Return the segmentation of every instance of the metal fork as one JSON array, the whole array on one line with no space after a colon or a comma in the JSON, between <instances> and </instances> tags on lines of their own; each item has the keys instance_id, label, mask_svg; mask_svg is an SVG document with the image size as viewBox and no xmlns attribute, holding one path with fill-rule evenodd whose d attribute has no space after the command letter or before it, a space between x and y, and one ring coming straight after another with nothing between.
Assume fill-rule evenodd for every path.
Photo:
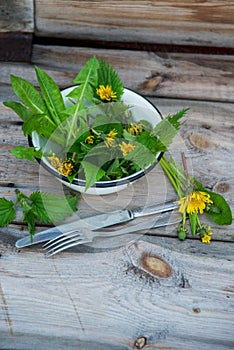
<instances>
[{"instance_id":1,"label":"metal fork","mask_svg":"<svg viewBox=\"0 0 234 350\"><path fill-rule=\"evenodd\" d=\"M81 227L77 230L70 233L65 233L56 238L51 240L44 245L43 249L47 251L46 256L50 257L58 253L75 246L79 245L93 242L95 238L100 237L104 238L108 238L126 234L136 232L144 229L148 229L170 225L176 224L181 221L181 215L178 220L178 216L174 221L169 222L169 215L165 215L157 219L153 219L145 221L145 220L138 223L138 224L126 227L113 231L92 231L86 227Z\"/></svg>"}]
</instances>

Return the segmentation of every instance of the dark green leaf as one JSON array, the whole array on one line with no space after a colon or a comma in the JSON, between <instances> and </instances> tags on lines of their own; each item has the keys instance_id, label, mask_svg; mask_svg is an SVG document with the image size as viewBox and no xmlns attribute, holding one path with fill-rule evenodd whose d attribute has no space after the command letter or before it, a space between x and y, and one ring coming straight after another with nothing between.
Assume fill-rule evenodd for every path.
<instances>
[{"instance_id":1,"label":"dark green leaf","mask_svg":"<svg viewBox=\"0 0 234 350\"><path fill-rule=\"evenodd\" d=\"M33 192L29 198L31 202L32 209L36 217L40 222L47 223L51 223L63 221L66 217L70 215L77 210L76 205L79 196L69 197L63 197L48 193L44 192Z\"/></svg>"},{"instance_id":2,"label":"dark green leaf","mask_svg":"<svg viewBox=\"0 0 234 350\"><path fill-rule=\"evenodd\" d=\"M81 163L85 173L86 185L85 190L86 190L91 186L93 185L98 181L105 175L105 171L101 168L91 163L86 161L82 161Z\"/></svg>"},{"instance_id":3,"label":"dark green leaf","mask_svg":"<svg viewBox=\"0 0 234 350\"><path fill-rule=\"evenodd\" d=\"M230 225L232 222L232 213L229 205L226 201L223 196L214 192L208 190L198 181L194 178L193 179L193 180L197 188L197 190L206 192L210 195L210 199L214 202L213 203L207 213L212 221L213 220L216 224L223 225Z\"/></svg>"},{"instance_id":4,"label":"dark green leaf","mask_svg":"<svg viewBox=\"0 0 234 350\"><path fill-rule=\"evenodd\" d=\"M140 143L146 147L155 155L159 152L167 151L165 146L161 141L161 140L154 136L149 132L147 131L143 131L138 137L137 135L136 141Z\"/></svg>"},{"instance_id":5,"label":"dark green leaf","mask_svg":"<svg viewBox=\"0 0 234 350\"><path fill-rule=\"evenodd\" d=\"M25 106L18 102L11 101L7 101L2 103L4 104L4 105L10 108L16 113L19 115L19 116L24 122L28 120L32 117L33 113L27 108Z\"/></svg>"},{"instance_id":6,"label":"dark green leaf","mask_svg":"<svg viewBox=\"0 0 234 350\"><path fill-rule=\"evenodd\" d=\"M2 227L6 226L14 219L15 215L14 202L11 201L4 198L0 198L0 227Z\"/></svg>"},{"instance_id":7,"label":"dark green leaf","mask_svg":"<svg viewBox=\"0 0 234 350\"><path fill-rule=\"evenodd\" d=\"M86 84L87 82L93 86L97 86L97 70L99 66L99 63L95 55L89 60L87 61L85 65L80 71L76 77L73 82L75 84Z\"/></svg>"},{"instance_id":8,"label":"dark green leaf","mask_svg":"<svg viewBox=\"0 0 234 350\"><path fill-rule=\"evenodd\" d=\"M63 99L62 95L58 86L54 81L48 74L38 67L36 65L35 69L38 81L45 100L46 105L49 111L53 121L57 126L61 123L61 113L65 108Z\"/></svg>"},{"instance_id":9,"label":"dark green leaf","mask_svg":"<svg viewBox=\"0 0 234 350\"><path fill-rule=\"evenodd\" d=\"M232 213L230 207L224 198L224 197L219 194L213 192L207 191L206 192L210 195L210 199L214 202L211 206L210 210L207 211L207 213L212 220L217 224L222 225L230 225L232 222Z\"/></svg>"},{"instance_id":10,"label":"dark green leaf","mask_svg":"<svg viewBox=\"0 0 234 350\"><path fill-rule=\"evenodd\" d=\"M84 106L83 105L84 96L88 101L92 101L93 97L93 90L89 84L90 83L84 83L74 88L68 95L68 97L74 98L78 99L78 101L74 106L80 105L79 109ZM68 110L72 110L70 106ZM75 108L76 110L76 107Z\"/></svg>"},{"instance_id":11,"label":"dark green leaf","mask_svg":"<svg viewBox=\"0 0 234 350\"><path fill-rule=\"evenodd\" d=\"M26 224L27 223L28 228L31 240L32 242L33 240L33 236L35 232L35 216L32 210L27 210L29 211L25 211L24 214L23 220Z\"/></svg>"},{"instance_id":12,"label":"dark green leaf","mask_svg":"<svg viewBox=\"0 0 234 350\"><path fill-rule=\"evenodd\" d=\"M56 126L50 119L47 115L41 115L34 115L23 123L22 129L25 135L31 135L33 131L36 131L38 134L47 138L50 138L51 134L55 131L56 127Z\"/></svg>"},{"instance_id":13,"label":"dark green leaf","mask_svg":"<svg viewBox=\"0 0 234 350\"><path fill-rule=\"evenodd\" d=\"M49 113L44 102L40 94L35 88L32 84L22 78L11 75L11 81L13 89L16 94L21 100L24 104L26 106L34 113L39 114L45 114Z\"/></svg>"},{"instance_id":14,"label":"dark green leaf","mask_svg":"<svg viewBox=\"0 0 234 350\"><path fill-rule=\"evenodd\" d=\"M134 150L132 151L126 156L124 158L131 161L137 165L140 169L143 169L150 165L156 161L155 156L148 148L138 142L135 146L136 146Z\"/></svg>"},{"instance_id":15,"label":"dark green leaf","mask_svg":"<svg viewBox=\"0 0 234 350\"><path fill-rule=\"evenodd\" d=\"M179 120L184 116L188 109L184 109L179 112L173 115L174 116L169 116L158 123L154 128L152 132L152 135L157 136L160 140L161 142L166 148L171 144L174 137L178 131L180 127L180 125Z\"/></svg>"},{"instance_id":16,"label":"dark green leaf","mask_svg":"<svg viewBox=\"0 0 234 350\"><path fill-rule=\"evenodd\" d=\"M118 74L109 64L104 61L106 60L100 60L99 62L100 66L98 70L98 86L103 85L105 86L110 85L112 88L112 90L117 96L116 100L119 102L124 91L123 83L120 79ZM96 96L99 98L98 94Z\"/></svg>"},{"instance_id":17,"label":"dark green leaf","mask_svg":"<svg viewBox=\"0 0 234 350\"><path fill-rule=\"evenodd\" d=\"M25 158L31 161L34 161L36 157L37 158L41 158L42 156L42 150L35 150L35 148L33 147L26 148L23 146L18 146L16 147L9 152L19 159L23 159Z\"/></svg>"}]
</instances>

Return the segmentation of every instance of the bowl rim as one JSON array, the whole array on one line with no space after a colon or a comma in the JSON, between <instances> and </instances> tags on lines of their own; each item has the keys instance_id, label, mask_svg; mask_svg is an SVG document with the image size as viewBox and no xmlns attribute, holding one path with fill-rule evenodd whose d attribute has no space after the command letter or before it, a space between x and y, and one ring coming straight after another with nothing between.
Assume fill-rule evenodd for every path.
<instances>
[{"instance_id":1,"label":"bowl rim","mask_svg":"<svg viewBox=\"0 0 234 350\"><path fill-rule=\"evenodd\" d=\"M164 153L165 152L159 152L158 156L156 157L155 162L148 166L148 167L128 176L124 177L120 179L105 181L99 181L94 184L89 188L103 188L120 186L134 181L140 178L152 170L157 164L160 160ZM86 186L86 181L75 177L71 183L67 177L67 176L58 173L53 167L49 167L46 163L44 163L42 159L35 157L36 160L40 165L57 178L69 184L70 185L74 185L84 187ZM157 107L149 100L144 96L130 88L124 87L125 90L129 90L147 101L157 112L160 118L163 120L163 116ZM32 137L28 134L28 143L30 147L35 147L32 141ZM77 85L70 85L60 91L63 91Z\"/></svg>"}]
</instances>

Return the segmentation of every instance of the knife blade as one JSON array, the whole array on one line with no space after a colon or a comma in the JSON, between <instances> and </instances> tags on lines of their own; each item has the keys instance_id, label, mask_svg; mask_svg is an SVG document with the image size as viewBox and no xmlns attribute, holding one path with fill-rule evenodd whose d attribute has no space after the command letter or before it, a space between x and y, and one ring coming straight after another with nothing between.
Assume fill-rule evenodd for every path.
<instances>
[{"instance_id":1,"label":"knife blade","mask_svg":"<svg viewBox=\"0 0 234 350\"><path fill-rule=\"evenodd\" d=\"M21 248L44 242L55 238L63 233L70 232L84 226L88 227L90 230L94 230L115 225L121 223L128 222L136 218L145 216L149 215L153 215L166 212L171 211L178 207L178 204L171 200L165 203L161 203L142 209L124 209L97 215L77 220L73 222L65 224L60 225L34 234L32 243L29 236L20 239L16 241L15 246L17 248Z\"/></svg>"}]
</instances>

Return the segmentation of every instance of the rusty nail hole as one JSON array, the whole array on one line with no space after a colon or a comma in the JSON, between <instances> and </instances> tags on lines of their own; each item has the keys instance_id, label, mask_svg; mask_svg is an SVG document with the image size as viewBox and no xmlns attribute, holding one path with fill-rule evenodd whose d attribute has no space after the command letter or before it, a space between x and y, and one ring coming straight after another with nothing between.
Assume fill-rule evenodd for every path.
<instances>
[{"instance_id":1,"label":"rusty nail hole","mask_svg":"<svg viewBox=\"0 0 234 350\"><path fill-rule=\"evenodd\" d=\"M172 274L172 269L170 265L162 259L160 257L152 255L149 255L145 253L146 254L142 254L141 260L141 264L144 269L150 273L158 277L163 278L167 278L171 276Z\"/></svg>"},{"instance_id":2,"label":"rusty nail hole","mask_svg":"<svg viewBox=\"0 0 234 350\"><path fill-rule=\"evenodd\" d=\"M147 341L145 337L140 337L137 339L136 340L134 344L135 349L143 349L143 348L146 344Z\"/></svg>"},{"instance_id":3,"label":"rusty nail hole","mask_svg":"<svg viewBox=\"0 0 234 350\"><path fill-rule=\"evenodd\" d=\"M199 313L201 312L201 309L199 308L193 308L193 312L198 314Z\"/></svg>"}]
</instances>

